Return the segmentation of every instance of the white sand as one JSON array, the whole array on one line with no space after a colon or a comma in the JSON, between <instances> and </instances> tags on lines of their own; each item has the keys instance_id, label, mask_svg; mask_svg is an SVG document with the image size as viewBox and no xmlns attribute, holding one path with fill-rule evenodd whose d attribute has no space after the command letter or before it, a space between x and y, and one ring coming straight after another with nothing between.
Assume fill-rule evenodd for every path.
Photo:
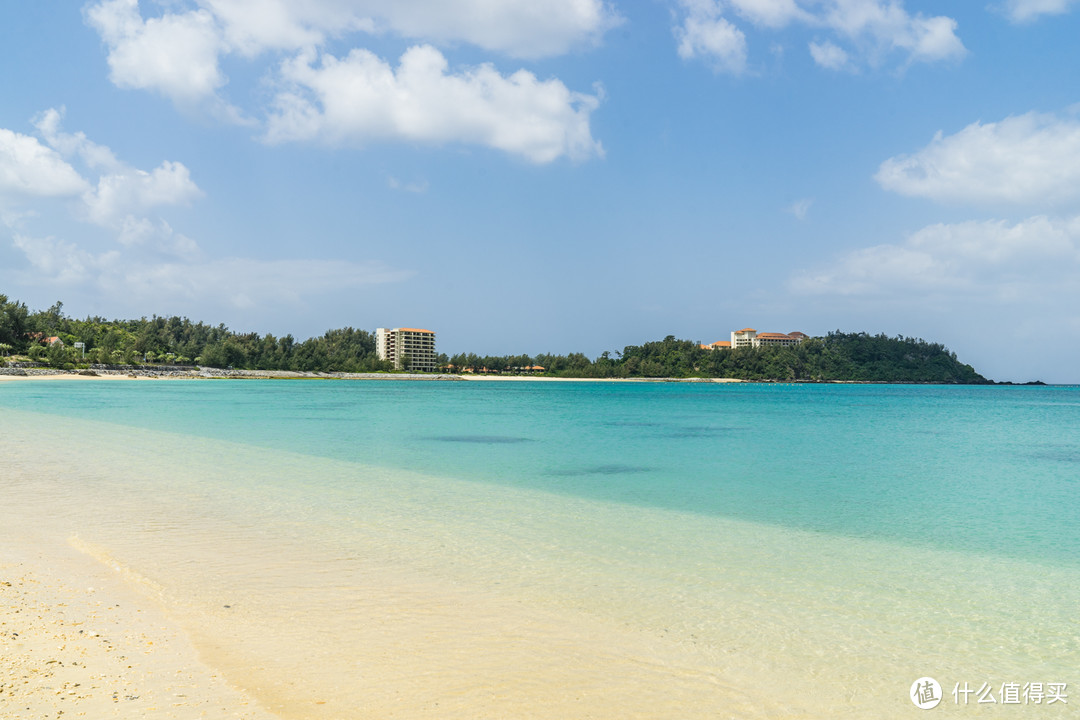
<instances>
[{"instance_id":1,"label":"white sand","mask_svg":"<svg viewBox=\"0 0 1080 720\"><path fill-rule=\"evenodd\" d=\"M119 574L71 548L56 546L28 550L0 531L0 716L7 720L37 720L43 718L159 718L175 720L202 718L241 718L247 720L266 720L273 717L247 696L232 687L202 662L187 636L143 594L128 586Z\"/></svg>"}]
</instances>

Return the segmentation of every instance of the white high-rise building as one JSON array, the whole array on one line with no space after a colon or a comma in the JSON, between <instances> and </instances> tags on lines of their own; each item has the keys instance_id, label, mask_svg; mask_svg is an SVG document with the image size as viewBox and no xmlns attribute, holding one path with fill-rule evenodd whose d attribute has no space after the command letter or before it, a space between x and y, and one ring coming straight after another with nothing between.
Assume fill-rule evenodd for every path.
<instances>
[{"instance_id":1,"label":"white high-rise building","mask_svg":"<svg viewBox=\"0 0 1080 720\"><path fill-rule=\"evenodd\" d=\"M435 333L429 330L412 328L396 328L392 330L379 327L376 331L376 345L377 355L380 360L387 360L393 363L395 368L424 372L433 372L436 368Z\"/></svg>"}]
</instances>

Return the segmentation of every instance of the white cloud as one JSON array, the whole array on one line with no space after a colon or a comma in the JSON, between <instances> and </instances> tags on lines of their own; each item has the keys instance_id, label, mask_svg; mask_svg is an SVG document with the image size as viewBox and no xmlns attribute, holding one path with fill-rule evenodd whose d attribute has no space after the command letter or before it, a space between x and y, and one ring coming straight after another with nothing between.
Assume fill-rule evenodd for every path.
<instances>
[{"instance_id":1,"label":"white cloud","mask_svg":"<svg viewBox=\"0 0 1080 720\"><path fill-rule=\"evenodd\" d=\"M196 300L218 300L239 308L251 307L256 304L277 307L298 302L307 297L341 290L401 281L411 276L409 272L391 269L379 263L361 263L337 260L261 260L238 258L227 258L201 263L167 263L126 267L116 273L115 281L137 296L152 296L164 292L180 298Z\"/></svg>"},{"instance_id":2,"label":"white cloud","mask_svg":"<svg viewBox=\"0 0 1080 720\"><path fill-rule=\"evenodd\" d=\"M388 187L392 189L418 194L426 193L429 187L429 183L425 180L416 182L403 182L392 176L387 178Z\"/></svg>"},{"instance_id":3,"label":"white cloud","mask_svg":"<svg viewBox=\"0 0 1080 720\"><path fill-rule=\"evenodd\" d=\"M3 222L15 231L12 243L26 255L38 278L49 278L62 283L75 282L102 271L121 257L116 250L96 255L52 236L37 237L24 229L47 217L64 217L114 230L118 244L128 249L139 248L146 253L192 260L201 254L196 242L176 231L164 220L147 218L145 214L163 206L186 203L202 195L184 164L167 161L151 172L134 169L119 161L109 148L90 141L83 132L68 133L61 129L63 110L49 109L38 116L33 122L50 147L43 145L35 138L0 129L0 200L7 199ZM98 172L96 185L84 178L67 160L71 160ZM67 200L60 208L46 204L51 197ZM5 190L16 191L4 199Z\"/></svg>"},{"instance_id":4,"label":"white cloud","mask_svg":"<svg viewBox=\"0 0 1080 720\"><path fill-rule=\"evenodd\" d=\"M126 299L158 298L164 295L177 300L207 302L245 308L256 306L282 307L315 295L385 283L398 282L411 277L412 273L393 269L376 262L355 262L336 260L261 260L242 258L207 260L192 258L160 262L140 255L114 250L96 254L51 237L39 239L16 234L12 244L24 254L33 269L34 282L73 286L80 285L95 287L107 295L122 296Z\"/></svg>"},{"instance_id":5,"label":"white cloud","mask_svg":"<svg viewBox=\"0 0 1080 720\"><path fill-rule=\"evenodd\" d=\"M36 138L0 128L0 198L7 192L25 196L52 197L72 196L87 191L89 186L79 173L54 150L41 144Z\"/></svg>"},{"instance_id":6,"label":"white cloud","mask_svg":"<svg viewBox=\"0 0 1080 720\"><path fill-rule=\"evenodd\" d=\"M884 188L908 196L924 197L943 202L1035 204L1041 206L1051 206L1080 198L1080 122L1074 117L1062 117L1034 112L993 123L974 123L954 135L946 136L939 132L928 146L911 155L893 157L882 163L874 179Z\"/></svg>"},{"instance_id":7,"label":"white cloud","mask_svg":"<svg viewBox=\"0 0 1080 720\"><path fill-rule=\"evenodd\" d=\"M812 14L801 8L796 0L729 0L731 7L741 17L758 26L778 29L797 21L806 22L812 22Z\"/></svg>"},{"instance_id":8,"label":"white cloud","mask_svg":"<svg viewBox=\"0 0 1080 720\"><path fill-rule=\"evenodd\" d=\"M308 0L302 3L291 0L199 0L199 5L216 18L230 47L251 56L265 50L298 50L319 47L330 37L340 37L354 32L391 33L402 37L447 44L465 43L515 57L534 58L559 55L578 47L596 43L605 31L622 22L613 8L601 0L549 0L539 3L534 0Z\"/></svg>"},{"instance_id":9,"label":"white cloud","mask_svg":"<svg viewBox=\"0 0 1080 720\"><path fill-rule=\"evenodd\" d=\"M356 2L343 2L339 0L309 0L303 3L292 0L198 0L204 10L212 14L220 25L223 39L229 49L250 57L268 50L294 50L319 46L325 42L328 36L335 36L359 30L374 31L374 21L361 13Z\"/></svg>"},{"instance_id":10,"label":"white cloud","mask_svg":"<svg viewBox=\"0 0 1080 720\"><path fill-rule=\"evenodd\" d=\"M1080 291L1080 217L1061 219L1036 216L1011 225L1000 220L931 225L911 235L901 244L886 244L853 251L839 258L829 266L799 273L791 280L791 289L799 294L855 296L915 296L921 293L973 295L986 300L1021 301L1044 297L1050 287L1070 287Z\"/></svg>"},{"instance_id":11,"label":"white cloud","mask_svg":"<svg viewBox=\"0 0 1080 720\"><path fill-rule=\"evenodd\" d=\"M785 210L793 215L800 221L806 220L809 210L813 203L813 199L805 198L795 202Z\"/></svg>"},{"instance_id":12,"label":"white cloud","mask_svg":"<svg viewBox=\"0 0 1080 720\"><path fill-rule=\"evenodd\" d=\"M956 34L957 22L951 18L940 16L928 18L917 17L912 20L904 32L894 37L892 41L896 46L910 51L912 61L931 62L963 57L966 53L966 49Z\"/></svg>"},{"instance_id":13,"label":"white cloud","mask_svg":"<svg viewBox=\"0 0 1080 720\"><path fill-rule=\"evenodd\" d=\"M48 281L60 284L68 284L80 282L116 257L115 251L98 257L80 249L74 244L50 237L38 238L17 234L13 237L13 245L24 254L35 270L35 280L40 281Z\"/></svg>"},{"instance_id":14,"label":"white cloud","mask_svg":"<svg viewBox=\"0 0 1080 720\"><path fill-rule=\"evenodd\" d=\"M145 212L160 206L185 204L201 196L201 191L191 179L188 169L182 163L165 161L161 166L150 172L128 168L123 168L116 172L101 176L95 189L85 194L84 198L91 222L105 226L112 226L125 216L135 212Z\"/></svg>"},{"instance_id":15,"label":"white cloud","mask_svg":"<svg viewBox=\"0 0 1080 720\"><path fill-rule=\"evenodd\" d=\"M1033 21L1044 15L1055 15L1064 14L1070 11L1078 0L1006 0L1002 6L1008 17L1015 22L1020 23Z\"/></svg>"},{"instance_id":16,"label":"white cloud","mask_svg":"<svg viewBox=\"0 0 1080 720\"><path fill-rule=\"evenodd\" d=\"M885 0L828 0L820 20L826 26L857 43L868 44L871 49L871 58L895 49L908 51L910 62L921 61L928 62L960 57L967 53L956 33L957 21L945 16L925 17L920 14L912 16L904 8L902 3Z\"/></svg>"},{"instance_id":17,"label":"white cloud","mask_svg":"<svg viewBox=\"0 0 1080 720\"><path fill-rule=\"evenodd\" d=\"M464 42L515 57L534 58L561 55L577 47L595 44L606 31L620 23L620 18L609 4L598 0L473 0L378 0L358 3L361 8L396 33L409 38L445 43Z\"/></svg>"},{"instance_id":18,"label":"white cloud","mask_svg":"<svg viewBox=\"0 0 1080 720\"><path fill-rule=\"evenodd\" d=\"M120 164L110 149L92 142L81 132L71 134L63 132L60 128L65 110L52 108L36 117L33 124L49 146L66 157L78 155L89 168L110 170L118 168Z\"/></svg>"},{"instance_id":19,"label":"white cloud","mask_svg":"<svg viewBox=\"0 0 1080 720\"><path fill-rule=\"evenodd\" d=\"M156 223L148 219L128 215L121 221L118 242L127 248L140 247L149 247L163 255L193 261L202 257L203 253L197 243L189 237L177 232L164 220L160 220Z\"/></svg>"},{"instance_id":20,"label":"white cloud","mask_svg":"<svg viewBox=\"0 0 1080 720\"><path fill-rule=\"evenodd\" d=\"M849 59L847 53L841 48L830 41L826 41L823 43L810 42L809 47L810 53L813 59L819 66L833 70L837 70L845 68L848 64Z\"/></svg>"},{"instance_id":21,"label":"white cloud","mask_svg":"<svg viewBox=\"0 0 1080 720\"><path fill-rule=\"evenodd\" d=\"M456 74L448 73L448 63L440 52L431 46L416 46L404 53L396 70L367 50L354 50L343 60L324 54L318 66L313 66L314 55L308 52L282 64L282 77L293 86L277 96L265 135L268 142L317 141L332 144L362 144L382 139L428 143L471 143L521 155L536 163L545 163L565 155L576 161L603 154L600 144L590 136L589 116L599 103L598 97L569 91L558 79L541 81L524 69L505 77L486 64Z\"/></svg>"},{"instance_id":22,"label":"white cloud","mask_svg":"<svg viewBox=\"0 0 1080 720\"><path fill-rule=\"evenodd\" d=\"M711 59L718 68L735 73L744 71L747 53L745 33L731 21L732 15L757 28L776 30L795 23L833 34L834 38L808 44L815 63L832 70L850 65L856 56L872 65L880 64L884 58L895 52L904 53L907 63L930 62L959 58L966 54L966 49L956 33L957 23L951 17L908 14L900 0L676 0L685 15L675 30L680 57ZM846 49L838 45L839 40L852 46Z\"/></svg>"},{"instance_id":23,"label":"white cloud","mask_svg":"<svg viewBox=\"0 0 1080 720\"><path fill-rule=\"evenodd\" d=\"M40 143L37 139L0 128L0 202L0 222L12 230L10 242L27 260L22 272L28 283L94 287L103 294L130 299L155 299L167 295L200 302L223 303L239 307L258 305L281 307L306 296L405 279L412 274L372 262L297 260L261 260L242 258L206 259L198 244L161 218L146 217L146 213L163 206L186 203L202 195L184 164L166 161L150 172L129 167L115 157L109 148L92 142L82 133L66 133L61 127L62 111L51 109L37 116L36 127L52 148ZM93 223L115 232L117 245L98 251L51 235L36 234L23 228L54 214L66 214L76 221ZM102 170L94 187L66 162L65 156L80 160L85 166ZM78 202L64 202L63 213L54 213L57 200Z\"/></svg>"},{"instance_id":24,"label":"white cloud","mask_svg":"<svg viewBox=\"0 0 1080 720\"><path fill-rule=\"evenodd\" d=\"M179 14L167 13L160 17L144 20L140 13L138 0L106 0L86 10L87 20L99 33L109 48L108 60L111 81L120 87L157 90L180 105L194 106L212 97L227 82L219 67L219 55L227 49L214 15L202 9Z\"/></svg>"},{"instance_id":25,"label":"white cloud","mask_svg":"<svg viewBox=\"0 0 1080 720\"><path fill-rule=\"evenodd\" d=\"M203 108L230 122L252 125L252 121L221 96L226 81L221 59L236 54L252 59L266 52L295 54L296 59L282 63L285 84L299 85L315 98L296 92L279 93L269 111L265 136L271 140L310 139L329 141L335 131L350 141L399 138L429 142L477 143L545 162L564 154L579 159L599 154L599 144L592 140L587 122L598 98L570 91L556 79L541 81L524 70L502 78L488 63L458 75L446 75L445 58L428 43L405 54L402 70L412 69L404 61L428 55L418 61L439 75L405 88L401 83L414 78L375 71L375 65L385 64L368 51L356 48L342 62L326 55L321 69L303 71L310 58L318 57L329 39L346 39L355 33L388 34L448 44L467 43L515 57L535 58L556 55L598 42L602 34L622 20L603 0L387 0L174 0L159 17L144 18L137 0L101 0L85 10L86 21L98 31L107 46L111 80L118 86L159 92L184 109ZM319 94L319 85L333 82L369 96L377 88L358 89L375 72L406 93L374 128L361 121L355 109L334 116L341 104ZM420 122L399 122L411 111L404 106L439 110ZM476 108L445 106L448 99L480 103ZM396 98L375 92L382 100Z\"/></svg>"},{"instance_id":26,"label":"white cloud","mask_svg":"<svg viewBox=\"0 0 1080 720\"><path fill-rule=\"evenodd\" d=\"M676 27L674 32L678 41L678 54L684 59L702 58L708 61L716 70L739 74L745 70L747 55L747 47L744 33L720 15L721 9L718 3L711 0L692 3L688 16L680 26Z\"/></svg>"},{"instance_id":27,"label":"white cloud","mask_svg":"<svg viewBox=\"0 0 1080 720\"><path fill-rule=\"evenodd\" d=\"M77 182L69 178L67 185L80 191L88 219L98 225L116 228L127 215L146 212L161 206L186 204L202 195L201 191L191 179L189 170L181 163L166 161L150 172L129 167L118 160L109 148L90 141L83 132L67 133L61 129L63 110L49 109L35 118L35 126L52 149L42 147L36 139L23 136L22 145L37 145L36 157L46 157L47 163L38 162L36 166L61 168L63 175L73 175ZM92 187L63 159L78 157L89 169L103 171L98 178L96 187Z\"/></svg>"}]
</instances>

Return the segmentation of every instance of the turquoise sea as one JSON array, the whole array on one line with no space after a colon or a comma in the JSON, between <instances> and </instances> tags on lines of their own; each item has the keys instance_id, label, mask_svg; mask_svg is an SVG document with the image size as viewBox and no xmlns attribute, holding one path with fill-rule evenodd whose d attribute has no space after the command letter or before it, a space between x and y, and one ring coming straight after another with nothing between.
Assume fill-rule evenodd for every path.
<instances>
[{"instance_id":1,"label":"turquoise sea","mask_svg":"<svg viewBox=\"0 0 1080 720\"><path fill-rule=\"evenodd\" d=\"M0 491L29 532L60 537L99 560L124 568L190 629L210 661L284 717L899 717L923 713L907 697L913 680L928 675L941 682L944 714L1063 717L1080 703L1080 388L551 382L247 381L13 382L0 384ZM1067 684L1068 701L1005 703L1004 685ZM993 704L951 693L962 684L990 686Z\"/></svg>"}]
</instances>

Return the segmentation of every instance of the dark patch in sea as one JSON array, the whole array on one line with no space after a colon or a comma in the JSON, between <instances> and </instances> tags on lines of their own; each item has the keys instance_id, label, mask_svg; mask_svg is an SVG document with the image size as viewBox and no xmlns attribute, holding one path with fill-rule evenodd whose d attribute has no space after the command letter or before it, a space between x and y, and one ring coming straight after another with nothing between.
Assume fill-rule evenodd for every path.
<instances>
[{"instance_id":1,"label":"dark patch in sea","mask_svg":"<svg viewBox=\"0 0 1080 720\"><path fill-rule=\"evenodd\" d=\"M581 468L552 471L549 475L568 477L588 475L612 475L637 474L651 472L654 468L646 466L641 466L617 464L603 464Z\"/></svg>"},{"instance_id":2,"label":"dark patch in sea","mask_svg":"<svg viewBox=\"0 0 1080 720\"><path fill-rule=\"evenodd\" d=\"M529 438L506 436L466 435L458 436L437 436L429 438L432 440L442 442L487 444L511 444L531 442L534 441Z\"/></svg>"},{"instance_id":3,"label":"dark patch in sea","mask_svg":"<svg viewBox=\"0 0 1080 720\"><path fill-rule=\"evenodd\" d=\"M1080 450L1047 450L1034 453L1030 456L1035 459L1066 463L1080 463Z\"/></svg>"},{"instance_id":4,"label":"dark patch in sea","mask_svg":"<svg viewBox=\"0 0 1080 720\"><path fill-rule=\"evenodd\" d=\"M668 433L665 433L664 437L680 439L695 438L720 437L729 435L736 431L736 428L726 427L694 426L688 426L675 429Z\"/></svg>"}]
</instances>

